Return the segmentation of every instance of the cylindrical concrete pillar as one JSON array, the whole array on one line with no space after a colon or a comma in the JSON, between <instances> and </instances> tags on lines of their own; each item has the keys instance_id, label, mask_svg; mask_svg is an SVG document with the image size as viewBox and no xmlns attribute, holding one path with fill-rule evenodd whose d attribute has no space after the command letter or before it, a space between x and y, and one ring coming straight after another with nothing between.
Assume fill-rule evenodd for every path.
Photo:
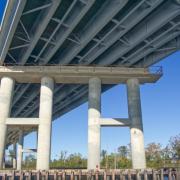
<instances>
[{"instance_id":1,"label":"cylindrical concrete pillar","mask_svg":"<svg viewBox=\"0 0 180 180\"><path fill-rule=\"evenodd\" d=\"M12 161L13 169L16 169L17 165L17 158L16 154L17 156L16 147L16 143L13 143L13 157Z\"/></svg>"},{"instance_id":2,"label":"cylindrical concrete pillar","mask_svg":"<svg viewBox=\"0 0 180 180\"><path fill-rule=\"evenodd\" d=\"M11 104L13 93L14 84L14 80L8 77L4 77L1 79L0 96L0 168L1 170L3 165L4 147L5 149L6 133L7 129L6 122L7 117L9 117L10 113Z\"/></svg>"},{"instance_id":3,"label":"cylindrical concrete pillar","mask_svg":"<svg viewBox=\"0 0 180 180\"><path fill-rule=\"evenodd\" d=\"M24 141L23 130L19 130L19 139L17 145L17 170L21 170L22 169L22 165L23 153L23 145Z\"/></svg>"},{"instance_id":4,"label":"cylindrical concrete pillar","mask_svg":"<svg viewBox=\"0 0 180 180\"><path fill-rule=\"evenodd\" d=\"M52 116L53 98L54 80L48 77L43 77L41 81L40 103L40 109L39 114L40 122L38 130L38 139L37 158L37 170L48 170L49 168L50 155L51 147L51 132Z\"/></svg>"},{"instance_id":5,"label":"cylindrical concrete pillar","mask_svg":"<svg viewBox=\"0 0 180 180\"><path fill-rule=\"evenodd\" d=\"M146 168L145 152L144 145L143 125L142 120L141 103L140 96L140 92L139 83L138 79L130 79L127 81L127 85L128 103L128 107L129 117L131 121L130 131L131 137L131 146L132 160L132 164L134 169L142 169Z\"/></svg>"},{"instance_id":6,"label":"cylindrical concrete pillar","mask_svg":"<svg viewBox=\"0 0 180 180\"><path fill-rule=\"evenodd\" d=\"M96 78L91 78L89 81L89 96L88 103L89 101L88 110L88 170L99 169L100 167L100 124L101 106L101 81L99 78L95 77Z\"/></svg>"}]
</instances>

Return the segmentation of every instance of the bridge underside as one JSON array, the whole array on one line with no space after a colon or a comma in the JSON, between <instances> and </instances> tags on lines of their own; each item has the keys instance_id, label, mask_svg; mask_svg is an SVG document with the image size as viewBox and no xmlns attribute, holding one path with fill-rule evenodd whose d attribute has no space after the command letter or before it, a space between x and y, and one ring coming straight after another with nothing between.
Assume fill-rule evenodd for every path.
<instances>
[{"instance_id":1,"label":"bridge underside","mask_svg":"<svg viewBox=\"0 0 180 180\"><path fill-rule=\"evenodd\" d=\"M22 65L24 66L31 65L33 66L58 64L65 65L69 64L82 65L99 65L103 66L116 65L124 67L148 67L174 52L180 49L180 4L178 0L78 0L15 0L9 2L1 29L0 34L0 64ZM11 117L38 117L39 113L40 85L29 83L24 84L16 83L12 104ZM53 120L87 101L88 93L88 85L62 84L55 85L54 98ZM7 145L17 142L19 135L19 130L8 130ZM102 91L109 89L113 85L102 85ZM29 129L27 133L33 130Z\"/></svg>"},{"instance_id":2,"label":"bridge underside","mask_svg":"<svg viewBox=\"0 0 180 180\"><path fill-rule=\"evenodd\" d=\"M147 68L133 68L111 67L77 66L12 66L8 67L2 66L0 68L1 85L0 92L0 130L1 128L0 137L1 138L0 145L0 168L2 168L4 152L4 145L6 142L6 133L8 129L11 131L18 129L19 140L18 143L17 169L20 170L22 165L22 153L25 152L23 148L23 139L24 133L30 132L30 128L34 128L38 130L37 161L37 170L48 170L49 168L51 138L51 134L53 103L54 85L59 83L70 84L68 83L79 84L87 84L89 88L88 93L88 138L88 170L100 169L100 131L101 127L114 126L130 127L132 160L133 168L138 169L142 169L146 168L143 131L140 96L139 84L156 82L162 76L162 72L158 71L154 73ZM40 83L41 85L40 91L39 114L38 118L16 118L10 116L11 102L12 101L14 85L15 81L23 83ZM109 119L101 117L101 89L102 84L127 84L128 106L129 118L115 118ZM54 107L55 112L58 107ZM16 152L16 148L14 148L14 152Z\"/></svg>"}]
</instances>

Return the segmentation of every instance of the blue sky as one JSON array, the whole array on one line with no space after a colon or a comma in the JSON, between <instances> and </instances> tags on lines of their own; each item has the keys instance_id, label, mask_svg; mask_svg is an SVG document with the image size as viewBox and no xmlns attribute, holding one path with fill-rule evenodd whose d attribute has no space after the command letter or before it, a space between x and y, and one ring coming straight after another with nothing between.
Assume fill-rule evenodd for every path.
<instances>
[{"instance_id":1,"label":"blue sky","mask_svg":"<svg viewBox=\"0 0 180 180\"><path fill-rule=\"evenodd\" d=\"M0 22L1 22L1 21L3 14L6 3L7 0L0 0ZM0 24L1 24L1 23L0 23Z\"/></svg>"},{"instance_id":2,"label":"blue sky","mask_svg":"<svg viewBox=\"0 0 180 180\"><path fill-rule=\"evenodd\" d=\"M142 108L145 140L145 144L152 142L158 142L165 146L168 142L169 138L180 133L180 109L179 111L180 103L180 52L176 52L156 65L163 65L164 76L155 84L147 84L141 86L141 92ZM52 131L52 158L56 158L61 151L66 150L70 153L80 152L85 157L87 154L87 102L79 107L61 117L57 120L53 122ZM102 117L127 117L127 104L126 87L123 85L119 85L102 94ZM130 140L129 128L102 128L101 133L101 149L105 149L110 152L114 152L118 146L129 144ZM24 146L30 148L35 148L36 144L36 133L31 134L25 138ZM2 10L5 5L5 0L0 0L0 21L1 19L3 10Z\"/></svg>"}]
</instances>

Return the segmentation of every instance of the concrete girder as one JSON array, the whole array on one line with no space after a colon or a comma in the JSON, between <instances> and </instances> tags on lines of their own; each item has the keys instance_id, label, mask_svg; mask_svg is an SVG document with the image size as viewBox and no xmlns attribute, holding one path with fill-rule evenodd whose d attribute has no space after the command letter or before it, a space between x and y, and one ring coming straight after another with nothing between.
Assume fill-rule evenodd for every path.
<instances>
[{"instance_id":1,"label":"concrete girder","mask_svg":"<svg viewBox=\"0 0 180 180\"><path fill-rule=\"evenodd\" d=\"M153 1L151 7L147 8L142 8L142 7L146 2L146 0L142 1L139 1L136 6L134 6L132 10L127 13L123 18L119 20L117 24L107 33L100 39L98 43L91 48L84 56L79 59L79 62L85 64L89 64L92 62L99 56L119 39L124 35L132 28L138 23L146 16L155 8L161 3L163 2L163 0L157 1ZM106 44L104 46L100 46L101 42L102 43ZM138 10L141 9L141 11ZM122 25L122 29L121 27Z\"/></svg>"},{"instance_id":2,"label":"concrete girder","mask_svg":"<svg viewBox=\"0 0 180 180\"><path fill-rule=\"evenodd\" d=\"M7 11L4 13L6 13L4 19L4 20L0 34L0 62L1 66L3 64L11 42L17 26L21 16L27 0L14 0L12 1L8 1Z\"/></svg>"},{"instance_id":3,"label":"concrete girder","mask_svg":"<svg viewBox=\"0 0 180 180\"><path fill-rule=\"evenodd\" d=\"M106 1L105 3L97 13L95 17L93 18L96 20L91 19L90 23L88 23L88 25L80 35L80 45L74 45L74 42L71 47L67 48L69 49L67 52L63 53L57 58L60 64L68 64L73 58L75 56L81 51L83 47L85 47L92 38L109 22L126 4L127 2L127 0L120 0L118 1Z\"/></svg>"},{"instance_id":4,"label":"concrete girder","mask_svg":"<svg viewBox=\"0 0 180 180\"><path fill-rule=\"evenodd\" d=\"M5 76L13 77L16 82L23 83L36 83L36 84L40 83L41 79L44 75L45 74L50 77L54 79L56 83L69 84L87 84L87 83L91 78L95 77L99 77L101 80L103 84L116 84L125 83L126 80L133 77L138 79L141 84L148 83L152 83L157 81L162 75L161 73L156 73L151 71L151 69L145 68L130 68L115 66L106 67L102 66L38 66L38 68L35 66L0 66L0 78L4 77ZM40 71L38 70L41 69Z\"/></svg>"},{"instance_id":5,"label":"concrete girder","mask_svg":"<svg viewBox=\"0 0 180 180\"><path fill-rule=\"evenodd\" d=\"M128 46L121 42L119 42L117 46L112 47L106 52L98 59L97 60L99 64L106 65L111 64L113 63L120 58L126 53L143 41L155 32L160 28L165 25L174 18L180 14L180 7L174 4L169 4L168 2L170 1L167 1L167 2L160 6L158 10L159 11L155 11L149 16L142 21L134 28L125 35L126 39L128 39L130 45Z\"/></svg>"}]
</instances>

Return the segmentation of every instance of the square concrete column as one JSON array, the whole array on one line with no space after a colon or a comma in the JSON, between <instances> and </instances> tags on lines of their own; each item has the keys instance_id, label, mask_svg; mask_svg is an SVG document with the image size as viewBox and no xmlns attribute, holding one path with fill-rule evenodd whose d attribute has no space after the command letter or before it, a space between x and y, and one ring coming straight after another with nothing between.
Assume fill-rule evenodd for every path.
<instances>
[{"instance_id":1,"label":"square concrete column","mask_svg":"<svg viewBox=\"0 0 180 180\"><path fill-rule=\"evenodd\" d=\"M24 139L23 130L19 130L19 137L17 145L17 170L21 170L22 168L23 153L23 147Z\"/></svg>"},{"instance_id":2,"label":"square concrete column","mask_svg":"<svg viewBox=\"0 0 180 180\"><path fill-rule=\"evenodd\" d=\"M100 79L95 77L96 78L91 78L89 81L89 96L88 103L89 101L88 110L88 170L100 169L100 125L101 107L101 81Z\"/></svg>"},{"instance_id":3,"label":"square concrete column","mask_svg":"<svg viewBox=\"0 0 180 180\"><path fill-rule=\"evenodd\" d=\"M146 168L146 161L145 157L144 140L143 129L142 116L141 107L140 92L139 83L138 79L130 79L127 81L127 85L128 103L128 107L129 117L131 121L130 131L131 137L131 146L132 160L132 164L134 169L142 169Z\"/></svg>"},{"instance_id":4,"label":"square concrete column","mask_svg":"<svg viewBox=\"0 0 180 180\"><path fill-rule=\"evenodd\" d=\"M0 169L2 169L4 156L5 143L6 139L6 135L7 129L6 120L9 116L10 115L11 103L13 95L14 81L14 80L8 77L4 77L1 79L0 96Z\"/></svg>"},{"instance_id":5,"label":"square concrete column","mask_svg":"<svg viewBox=\"0 0 180 180\"><path fill-rule=\"evenodd\" d=\"M49 168L50 155L51 147L51 134L52 116L53 98L54 80L48 77L43 77L41 81L40 101L40 107L39 116L40 122L38 130L38 139L37 158L37 170L48 170Z\"/></svg>"}]
</instances>

